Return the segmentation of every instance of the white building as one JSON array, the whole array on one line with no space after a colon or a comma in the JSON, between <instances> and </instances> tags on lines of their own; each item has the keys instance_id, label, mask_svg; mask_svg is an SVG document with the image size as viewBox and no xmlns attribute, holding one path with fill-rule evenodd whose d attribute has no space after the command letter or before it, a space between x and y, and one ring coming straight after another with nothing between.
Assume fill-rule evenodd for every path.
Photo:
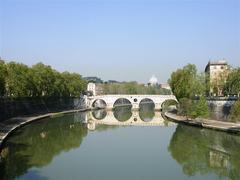
<instances>
[{"instance_id":1,"label":"white building","mask_svg":"<svg viewBox=\"0 0 240 180\"><path fill-rule=\"evenodd\" d=\"M171 88L169 84L167 83L162 83L161 85L160 83L160 88L165 88L163 89L171 90Z\"/></svg>"},{"instance_id":2,"label":"white building","mask_svg":"<svg viewBox=\"0 0 240 180\"><path fill-rule=\"evenodd\" d=\"M95 83L88 83L87 87L87 91L92 92L92 95L95 96L96 94L96 87Z\"/></svg>"}]
</instances>

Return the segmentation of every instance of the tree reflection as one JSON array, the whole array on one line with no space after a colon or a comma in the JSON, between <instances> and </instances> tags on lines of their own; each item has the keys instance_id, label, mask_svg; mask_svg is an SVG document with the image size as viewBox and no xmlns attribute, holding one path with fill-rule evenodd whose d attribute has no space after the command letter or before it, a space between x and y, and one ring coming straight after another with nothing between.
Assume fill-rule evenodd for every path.
<instances>
[{"instance_id":1,"label":"tree reflection","mask_svg":"<svg viewBox=\"0 0 240 180\"><path fill-rule=\"evenodd\" d=\"M28 125L22 128L15 132L13 136L10 137L2 149L1 154L2 161L0 164L1 167L0 172L0 179L13 179L25 173L32 167L41 167L46 165L50 163L54 157L59 154L63 151L68 151L73 148L79 147L83 139L87 134L87 129L80 123L74 123L74 114L42 121Z\"/></svg>"},{"instance_id":2,"label":"tree reflection","mask_svg":"<svg viewBox=\"0 0 240 180\"><path fill-rule=\"evenodd\" d=\"M227 177L230 179L240 179L240 170L239 172L240 164L240 155L239 151L240 147L240 137L236 135L219 132L207 129L202 129L189 126L178 125L175 132L172 137L169 147L169 150L172 156L178 163L182 165L183 171L186 175L193 176L198 173L203 174L211 173L212 172L216 174L220 177Z\"/></svg>"}]
</instances>

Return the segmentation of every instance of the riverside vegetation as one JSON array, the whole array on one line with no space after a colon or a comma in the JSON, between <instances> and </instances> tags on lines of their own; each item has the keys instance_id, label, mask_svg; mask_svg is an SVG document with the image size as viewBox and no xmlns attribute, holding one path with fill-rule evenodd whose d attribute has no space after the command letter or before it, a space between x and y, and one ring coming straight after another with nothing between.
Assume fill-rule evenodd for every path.
<instances>
[{"instance_id":1,"label":"riverside vegetation","mask_svg":"<svg viewBox=\"0 0 240 180\"><path fill-rule=\"evenodd\" d=\"M4 98L33 97L79 97L86 88L87 83L80 74L76 73L62 72L57 71L50 66L39 62L31 67L21 63L11 62L7 63L3 61L0 61L0 97ZM177 70L171 74L169 81L173 93L177 98L179 102L179 106L178 111L181 115L185 115L193 118L200 117L205 118L209 116L209 112L205 96L207 90L209 85L205 83L205 77L204 73L198 73L196 66L192 64L188 64L182 68ZM103 91L107 94L171 94L171 91L158 87L144 86L143 84L139 84L135 82L123 82L125 83L103 84ZM226 82L223 83L223 88L225 95L234 94L240 94L240 68L235 68L229 73ZM236 102L231 111L230 119L233 121L238 121L240 116L240 107L239 102Z\"/></svg>"},{"instance_id":2,"label":"riverside vegetation","mask_svg":"<svg viewBox=\"0 0 240 180\"><path fill-rule=\"evenodd\" d=\"M0 97L8 97L12 98L25 97L76 97L80 96L82 92L86 89L86 81L83 80L80 74L76 73L70 73L66 71L61 73L57 71L50 66L42 63L38 63L30 67L26 65L21 63L11 62L7 63L3 61L0 61Z\"/></svg>"},{"instance_id":3,"label":"riverside vegetation","mask_svg":"<svg viewBox=\"0 0 240 180\"><path fill-rule=\"evenodd\" d=\"M206 80L204 73L198 73L196 66L192 64L188 64L181 69L179 69L172 73L169 82L173 92L179 102L178 112L180 115L184 115L188 117L195 118L200 117L205 118L209 117L209 111L207 103L205 96L208 89L210 85L206 83L205 78ZM223 83L223 87L225 95L238 94L239 96L240 90L240 68L234 68L228 75L226 82ZM240 121L240 103L238 100L233 106L231 110L230 116L230 120L235 121Z\"/></svg>"},{"instance_id":4,"label":"riverside vegetation","mask_svg":"<svg viewBox=\"0 0 240 180\"><path fill-rule=\"evenodd\" d=\"M124 82L120 83L106 83L102 85L103 87L104 94L156 94L169 95L171 94L171 90L166 89L162 88L161 89L158 85L154 86L145 86L144 84L140 84L136 82Z\"/></svg>"}]
</instances>

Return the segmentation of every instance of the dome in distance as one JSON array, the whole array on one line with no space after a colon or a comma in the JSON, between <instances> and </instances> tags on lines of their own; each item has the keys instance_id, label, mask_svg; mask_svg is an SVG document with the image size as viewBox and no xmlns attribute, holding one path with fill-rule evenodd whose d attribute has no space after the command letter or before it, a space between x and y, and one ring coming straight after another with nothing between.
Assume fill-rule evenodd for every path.
<instances>
[{"instance_id":1,"label":"dome in distance","mask_svg":"<svg viewBox=\"0 0 240 180\"><path fill-rule=\"evenodd\" d=\"M149 82L150 85L157 85L158 81L158 80L155 76L154 74L150 79Z\"/></svg>"}]
</instances>

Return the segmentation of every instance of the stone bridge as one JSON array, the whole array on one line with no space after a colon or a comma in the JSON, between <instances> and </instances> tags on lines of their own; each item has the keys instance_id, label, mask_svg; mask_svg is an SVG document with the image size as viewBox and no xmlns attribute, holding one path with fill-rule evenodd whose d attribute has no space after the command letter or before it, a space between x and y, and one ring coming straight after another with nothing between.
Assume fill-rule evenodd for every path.
<instances>
[{"instance_id":1,"label":"stone bridge","mask_svg":"<svg viewBox=\"0 0 240 180\"><path fill-rule=\"evenodd\" d=\"M177 100L175 96L173 95L102 95L100 96L88 96L87 101L87 107L92 108L101 108L112 109L117 106L124 105L131 105L133 110L139 109L140 105L140 104L152 102L154 105L155 110L162 110L163 104L168 101L171 100L177 102ZM127 102L126 104L122 103L123 104L119 104L116 102L120 100L124 100L121 102Z\"/></svg>"}]
</instances>

